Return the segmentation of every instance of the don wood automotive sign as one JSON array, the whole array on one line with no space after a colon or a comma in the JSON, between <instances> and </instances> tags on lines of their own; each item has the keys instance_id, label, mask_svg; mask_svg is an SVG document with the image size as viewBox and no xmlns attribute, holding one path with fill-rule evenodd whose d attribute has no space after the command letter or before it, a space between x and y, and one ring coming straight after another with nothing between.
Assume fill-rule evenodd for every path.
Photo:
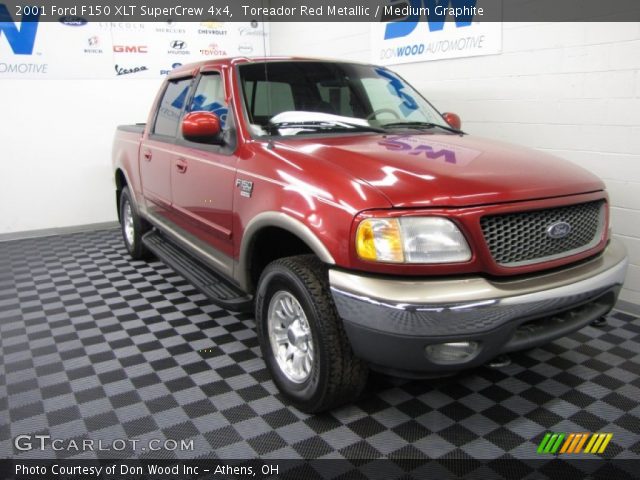
<instances>
[{"instance_id":1,"label":"don wood automotive sign","mask_svg":"<svg viewBox=\"0 0 640 480\"><path fill-rule=\"evenodd\" d=\"M445 6L426 0L411 0L398 6L389 5L385 10L385 16L397 20L373 24L371 31L372 63L388 65L494 54L500 53L502 48L502 24L498 22L482 22L484 8L475 7L476 2L472 0L454 2L457 6ZM482 4L493 3L499 4L500 0L489 0Z\"/></svg>"}]
</instances>

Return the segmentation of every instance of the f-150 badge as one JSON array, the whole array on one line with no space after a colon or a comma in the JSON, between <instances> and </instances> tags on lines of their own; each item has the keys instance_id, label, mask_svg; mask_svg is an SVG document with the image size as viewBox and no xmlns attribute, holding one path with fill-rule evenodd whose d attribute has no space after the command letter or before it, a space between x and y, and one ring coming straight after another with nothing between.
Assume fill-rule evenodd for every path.
<instances>
[{"instance_id":1,"label":"f-150 badge","mask_svg":"<svg viewBox=\"0 0 640 480\"><path fill-rule=\"evenodd\" d=\"M240 188L240 195L244 197L250 198L252 196L253 188L253 182L248 180L236 179L236 187Z\"/></svg>"}]
</instances>

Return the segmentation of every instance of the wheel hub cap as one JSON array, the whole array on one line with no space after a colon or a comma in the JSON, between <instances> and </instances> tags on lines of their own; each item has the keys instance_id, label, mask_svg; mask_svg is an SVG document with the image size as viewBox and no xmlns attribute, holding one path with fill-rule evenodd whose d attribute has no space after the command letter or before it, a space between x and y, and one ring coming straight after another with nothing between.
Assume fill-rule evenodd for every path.
<instances>
[{"instance_id":1,"label":"wheel hub cap","mask_svg":"<svg viewBox=\"0 0 640 480\"><path fill-rule=\"evenodd\" d=\"M271 299L268 311L268 328L269 338L275 358L280 369L288 379L296 383L303 383L311 374L314 358L312 335L307 318L300 304L293 295L285 291L278 291Z\"/></svg>"}]
</instances>

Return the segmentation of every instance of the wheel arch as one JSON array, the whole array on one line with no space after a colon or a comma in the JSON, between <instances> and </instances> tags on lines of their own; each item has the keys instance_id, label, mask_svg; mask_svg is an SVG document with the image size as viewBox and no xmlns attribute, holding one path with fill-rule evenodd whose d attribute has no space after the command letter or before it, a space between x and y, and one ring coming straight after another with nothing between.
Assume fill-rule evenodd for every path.
<instances>
[{"instance_id":1,"label":"wheel arch","mask_svg":"<svg viewBox=\"0 0 640 480\"><path fill-rule=\"evenodd\" d=\"M335 260L327 248L313 231L305 224L281 212L263 212L252 219L244 230L240 250L239 260L235 277L245 291L254 292L261 272L268 263L279 258L306 253L314 253L324 264L335 264ZM266 255L259 252L267 244L277 245L277 249L268 249Z\"/></svg>"},{"instance_id":2,"label":"wheel arch","mask_svg":"<svg viewBox=\"0 0 640 480\"><path fill-rule=\"evenodd\" d=\"M114 177L116 192L115 190L116 198L116 205L118 220L120 220L120 203L122 191L127 186L131 195L131 200L133 206L139 214L142 214L141 210L144 211L138 201L135 186L130 180L129 176L125 167L123 166L117 166L115 170Z\"/></svg>"},{"instance_id":3,"label":"wheel arch","mask_svg":"<svg viewBox=\"0 0 640 480\"><path fill-rule=\"evenodd\" d=\"M120 199L122 191L128 184L126 176L122 168L117 168L115 172L116 197L116 208L119 222L120 220Z\"/></svg>"}]
</instances>

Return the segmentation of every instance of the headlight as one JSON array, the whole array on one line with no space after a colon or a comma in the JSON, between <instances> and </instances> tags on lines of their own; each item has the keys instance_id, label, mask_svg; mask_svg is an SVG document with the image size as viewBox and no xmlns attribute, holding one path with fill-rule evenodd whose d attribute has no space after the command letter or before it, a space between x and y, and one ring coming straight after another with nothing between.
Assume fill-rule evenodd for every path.
<instances>
[{"instance_id":1,"label":"headlight","mask_svg":"<svg viewBox=\"0 0 640 480\"><path fill-rule=\"evenodd\" d=\"M447 263L464 262L471 259L471 251L463 235L456 225L451 221L441 217L404 217L400 218L371 218L363 220L358 227L356 237L356 250L359 257L365 260L381 262L400 263Z\"/></svg>"}]
</instances>

